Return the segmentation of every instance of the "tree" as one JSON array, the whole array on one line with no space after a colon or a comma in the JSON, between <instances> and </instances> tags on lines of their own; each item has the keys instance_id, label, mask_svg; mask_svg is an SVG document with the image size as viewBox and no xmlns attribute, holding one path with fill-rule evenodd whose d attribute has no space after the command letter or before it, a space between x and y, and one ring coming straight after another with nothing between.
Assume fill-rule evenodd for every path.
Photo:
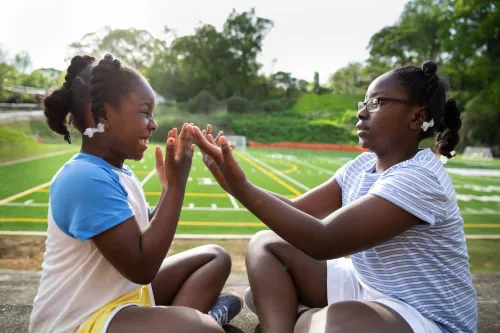
<instances>
[{"instance_id":1,"label":"tree","mask_svg":"<svg viewBox=\"0 0 500 333\"><path fill-rule=\"evenodd\" d=\"M314 73L314 78L313 83L314 81L313 91L314 93L319 94L321 90L321 87L319 81L319 73L317 72Z\"/></svg>"},{"instance_id":2,"label":"tree","mask_svg":"<svg viewBox=\"0 0 500 333\"><path fill-rule=\"evenodd\" d=\"M206 24L202 25L196 29L194 34L175 38L168 49L163 52L157 54L148 71L148 75L154 88L163 96L173 98L180 101L186 101L202 91L206 91L220 99L226 99L231 96L236 95L249 98L260 98L269 91L267 83L261 79L258 73L261 66L256 59L262 48L262 42L272 25L270 20L256 16L254 9L247 12L239 13L233 10L224 24L222 31L218 31L214 26Z\"/></svg>"},{"instance_id":3,"label":"tree","mask_svg":"<svg viewBox=\"0 0 500 333\"><path fill-rule=\"evenodd\" d=\"M14 62L16 67L20 72L24 74L29 67L31 67L32 62L29 53L25 51L23 51L15 55Z\"/></svg>"},{"instance_id":4,"label":"tree","mask_svg":"<svg viewBox=\"0 0 500 333\"><path fill-rule=\"evenodd\" d=\"M463 107L463 119L462 144L485 144L495 147L500 153L500 119L498 105L500 105L500 9L497 3L487 0L411 0L407 4L401 17L394 26L386 27L373 35L369 43L370 57L367 67L361 72L374 76L394 66L412 63L418 65L429 59L437 61L440 66L440 72L451 80L452 95L457 96Z\"/></svg>"},{"instance_id":5,"label":"tree","mask_svg":"<svg viewBox=\"0 0 500 333\"><path fill-rule=\"evenodd\" d=\"M337 93L346 94L358 94L366 90L369 83L369 79L364 76L363 69L363 65L358 62L354 62L356 63L351 63L344 67L336 71L330 78L330 84L333 91Z\"/></svg>"},{"instance_id":6,"label":"tree","mask_svg":"<svg viewBox=\"0 0 500 333\"><path fill-rule=\"evenodd\" d=\"M142 71L150 66L156 55L166 51L166 46L165 42L155 37L145 30L131 28L127 29L113 29L106 27L98 32L92 32L83 36L81 40L70 44L70 50L73 55L87 53L103 56L106 53L111 53L114 57L118 58Z\"/></svg>"}]
</instances>

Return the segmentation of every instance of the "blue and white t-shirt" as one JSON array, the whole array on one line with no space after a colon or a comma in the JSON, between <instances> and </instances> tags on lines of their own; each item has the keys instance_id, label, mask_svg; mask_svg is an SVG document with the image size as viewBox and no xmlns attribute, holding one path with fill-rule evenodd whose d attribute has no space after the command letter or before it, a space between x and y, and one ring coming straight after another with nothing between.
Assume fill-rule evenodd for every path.
<instances>
[{"instance_id":1,"label":"blue and white t-shirt","mask_svg":"<svg viewBox=\"0 0 500 333\"><path fill-rule=\"evenodd\" d=\"M449 332L476 332L478 316L475 291L472 282L464 232L464 223L457 204L456 195L450 178L443 165L430 149L425 149L418 152L412 159L399 163L382 173L375 173L376 157L375 153L363 153L354 160L349 162L336 172L335 178L342 190L342 201L343 207L367 194L372 194L385 199L419 218L422 222L394 238L379 245L351 256L355 269L361 281L389 296L404 301Z\"/></svg>"},{"instance_id":2,"label":"blue and white t-shirt","mask_svg":"<svg viewBox=\"0 0 500 333\"><path fill-rule=\"evenodd\" d=\"M91 238L125 221L134 216L140 228L145 228L149 222L149 211L141 184L128 167L116 168L97 156L79 153L64 165L53 178L50 190L46 250L42 267L43 271L37 295L34 302L29 328L29 332L76 332L79 328L95 311L116 298L132 291L140 286L124 278L107 260L96 247ZM150 295L153 296L150 284Z\"/></svg>"}]
</instances>

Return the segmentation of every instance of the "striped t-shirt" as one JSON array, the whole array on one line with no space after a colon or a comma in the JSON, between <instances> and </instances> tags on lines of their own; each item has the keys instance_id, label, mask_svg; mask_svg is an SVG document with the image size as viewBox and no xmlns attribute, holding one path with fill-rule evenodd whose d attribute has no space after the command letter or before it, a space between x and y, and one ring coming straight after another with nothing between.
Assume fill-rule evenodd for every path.
<instances>
[{"instance_id":1,"label":"striped t-shirt","mask_svg":"<svg viewBox=\"0 0 500 333\"><path fill-rule=\"evenodd\" d=\"M376 154L365 152L336 171L335 178L342 190L342 204L346 205L367 194L372 194L389 201L420 219L421 223L392 239L365 251L352 255L352 260L358 276L363 282L389 296L403 301L415 308L423 315L439 324L447 332L477 332L477 315L476 293L472 282L464 232L464 223L457 204L456 196L451 180L442 163L428 148L420 151L411 159L395 165L382 173L375 173Z\"/></svg>"}]
</instances>

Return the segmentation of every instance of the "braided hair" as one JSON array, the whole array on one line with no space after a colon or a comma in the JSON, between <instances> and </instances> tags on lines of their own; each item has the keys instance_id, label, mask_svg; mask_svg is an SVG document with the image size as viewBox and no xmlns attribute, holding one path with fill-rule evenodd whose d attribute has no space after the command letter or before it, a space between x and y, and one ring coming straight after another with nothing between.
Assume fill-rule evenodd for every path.
<instances>
[{"instance_id":1,"label":"braided hair","mask_svg":"<svg viewBox=\"0 0 500 333\"><path fill-rule=\"evenodd\" d=\"M68 114L71 114L71 121L82 134L86 127L84 114L89 102L93 119L97 124L105 103L119 106L120 97L133 89L135 83L143 76L133 68L122 65L118 59L114 59L112 55L107 54L97 65L94 56L84 55L78 55L71 59L71 63L67 70L64 84L44 99L44 113L47 124L53 131L64 136L65 140L71 143L71 137L68 128Z\"/></svg>"},{"instance_id":2,"label":"braided hair","mask_svg":"<svg viewBox=\"0 0 500 333\"><path fill-rule=\"evenodd\" d=\"M423 132L422 139L434 136L437 129L436 148L440 154L449 158L453 157L452 152L459 140L459 136L458 132L462 125L460 117L460 110L455 99L446 99L446 93L447 85L444 79L437 75L437 64L432 61L425 61L421 67L411 66L406 66L393 70L392 73L407 93L410 101L426 108L427 112L427 117L426 121L433 119L436 126L429 128L428 132Z\"/></svg>"}]
</instances>

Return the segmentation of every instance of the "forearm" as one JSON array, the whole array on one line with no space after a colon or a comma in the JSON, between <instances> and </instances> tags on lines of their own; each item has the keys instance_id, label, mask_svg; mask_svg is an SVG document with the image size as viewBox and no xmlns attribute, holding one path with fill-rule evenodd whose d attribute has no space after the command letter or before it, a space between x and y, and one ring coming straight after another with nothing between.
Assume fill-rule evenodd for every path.
<instances>
[{"instance_id":1,"label":"forearm","mask_svg":"<svg viewBox=\"0 0 500 333\"><path fill-rule=\"evenodd\" d=\"M295 208L292 201L282 196L264 190L254 185L248 181L235 191L235 196L247 209L281 237L291 244L308 254L314 257L323 250L324 226L322 220L318 219Z\"/></svg>"},{"instance_id":2,"label":"forearm","mask_svg":"<svg viewBox=\"0 0 500 333\"><path fill-rule=\"evenodd\" d=\"M141 235L142 262L142 266L150 270L156 274L168 252L175 234L181 211L185 193L185 188L182 188L169 186L162 194L148 226L143 231Z\"/></svg>"},{"instance_id":3,"label":"forearm","mask_svg":"<svg viewBox=\"0 0 500 333\"><path fill-rule=\"evenodd\" d=\"M165 191L166 191L166 187L164 187L161 192L160 195L159 199L156 206L153 210L149 215L150 222L155 215L159 206L159 203L164 195Z\"/></svg>"}]
</instances>

